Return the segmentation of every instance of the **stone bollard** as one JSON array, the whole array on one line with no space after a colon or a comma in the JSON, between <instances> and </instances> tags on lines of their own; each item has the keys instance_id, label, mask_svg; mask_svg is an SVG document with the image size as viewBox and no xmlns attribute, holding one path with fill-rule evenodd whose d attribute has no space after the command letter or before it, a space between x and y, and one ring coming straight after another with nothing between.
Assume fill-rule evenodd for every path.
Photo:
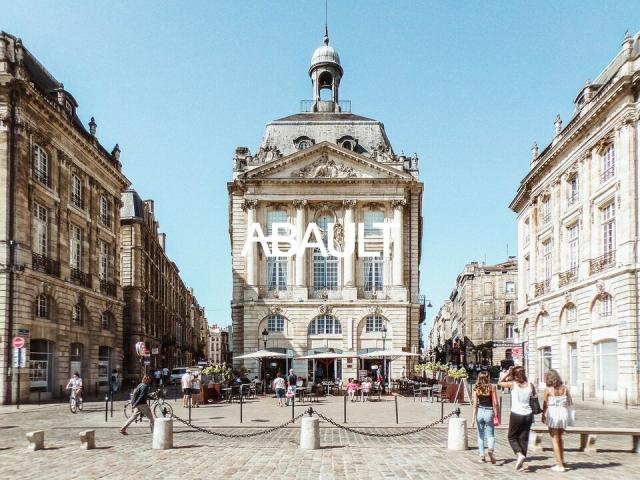
<instances>
[{"instance_id":1,"label":"stone bollard","mask_svg":"<svg viewBox=\"0 0 640 480\"><path fill-rule=\"evenodd\" d=\"M87 430L79 433L81 444L81 449L88 450L96 448L95 443L95 430Z\"/></svg>"},{"instance_id":2,"label":"stone bollard","mask_svg":"<svg viewBox=\"0 0 640 480\"><path fill-rule=\"evenodd\" d=\"M34 431L26 433L26 437L28 441L28 449L34 451L44 449L44 430Z\"/></svg>"},{"instance_id":3,"label":"stone bollard","mask_svg":"<svg viewBox=\"0 0 640 480\"><path fill-rule=\"evenodd\" d=\"M172 418L156 418L154 423L152 447L154 449L164 450L173 448L173 422Z\"/></svg>"},{"instance_id":4,"label":"stone bollard","mask_svg":"<svg viewBox=\"0 0 640 480\"><path fill-rule=\"evenodd\" d=\"M320 441L319 418L315 417L303 417L301 421L300 436L300 449L320 449Z\"/></svg>"},{"instance_id":5,"label":"stone bollard","mask_svg":"<svg viewBox=\"0 0 640 480\"><path fill-rule=\"evenodd\" d=\"M448 425L448 450L465 450L468 448L467 431L467 421L463 418L450 418Z\"/></svg>"}]
</instances>

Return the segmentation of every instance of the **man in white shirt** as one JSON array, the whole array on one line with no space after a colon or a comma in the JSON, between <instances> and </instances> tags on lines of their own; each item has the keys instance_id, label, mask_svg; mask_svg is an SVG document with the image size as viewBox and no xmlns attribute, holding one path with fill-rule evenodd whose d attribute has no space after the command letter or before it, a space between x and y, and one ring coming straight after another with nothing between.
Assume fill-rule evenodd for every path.
<instances>
[{"instance_id":1,"label":"man in white shirt","mask_svg":"<svg viewBox=\"0 0 640 480\"><path fill-rule=\"evenodd\" d=\"M188 368L181 378L181 384L183 392L183 407L188 407L188 400L191 394L191 387L192 379L191 372Z\"/></svg>"},{"instance_id":2,"label":"man in white shirt","mask_svg":"<svg viewBox=\"0 0 640 480\"><path fill-rule=\"evenodd\" d=\"M72 389L75 393L76 398L78 401L82 401L82 397L83 383L79 373L75 372L73 376L68 383L66 387Z\"/></svg>"},{"instance_id":3,"label":"man in white shirt","mask_svg":"<svg viewBox=\"0 0 640 480\"><path fill-rule=\"evenodd\" d=\"M163 383L164 385L168 385L169 383L169 376L170 372L168 368L166 366L162 369L163 379Z\"/></svg>"}]
</instances>

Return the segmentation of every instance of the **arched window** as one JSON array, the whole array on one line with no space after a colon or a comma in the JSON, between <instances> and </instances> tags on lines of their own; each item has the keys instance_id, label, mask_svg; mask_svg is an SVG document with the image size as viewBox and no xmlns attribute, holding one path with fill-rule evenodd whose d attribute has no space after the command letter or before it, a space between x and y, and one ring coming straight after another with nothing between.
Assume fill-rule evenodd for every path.
<instances>
[{"instance_id":1,"label":"arched window","mask_svg":"<svg viewBox=\"0 0 640 480\"><path fill-rule=\"evenodd\" d=\"M353 137L349 135L345 135L337 140L337 143L339 146L348 150L355 151L358 144L358 140L357 140Z\"/></svg>"},{"instance_id":2,"label":"arched window","mask_svg":"<svg viewBox=\"0 0 640 480\"><path fill-rule=\"evenodd\" d=\"M329 72L325 71L320 74L318 82L319 87L320 99L323 101L331 101L332 99L333 76Z\"/></svg>"},{"instance_id":3,"label":"arched window","mask_svg":"<svg viewBox=\"0 0 640 480\"><path fill-rule=\"evenodd\" d=\"M309 148L314 145L314 140L306 136L302 136L300 137L299 137L294 140L294 144L298 150L303 150L307 148Z\"/></svg>"},{"instance_id":4,"label":"arched window","mask_svg":"<svg viewBox=\"0 0 640 480\"><path fill-rule=\"evenodd\" d=\"M73 306L72 311L72 324L82 326L84 321L83 316L83 309L81 304L78 303Z\"/></svg>"},{"instance_id":5,"label":"arched window","mask_svg":"<svg viewBox=\"0 0 640 480\"><path fill-rule=\"evenodd\" d=\"M33 174L37 181L43 184L48 186L50 185L49 170L49 162L48 155L43 148L36 144L33 147Z\"/></svg>"},{"instance_id":6,"label":"arched window","mask_svg":"<svg viewBox=\"0 0 640 480\"><path fill-rule=\"evenodd\" d=\"M104 311L101 315L101 328L107 330L111 329L113 325L113 314L109 311Z\"/></svg>"},{"instance_id":7,"label":"arched window","mask_svg":"<svg viewBox=\"0 0 640 480\"><path fill-rule=\"evenodd\" d=\"M278 314L274 314L267 317L267 329L270 333L277 332L284 332L285 318L284 316Z\"/></svg>"},{"instance_id":8,"label":"arched window","mask_svg":"<svg viewBox=\"0 0 640 480\"><path fill-rule=\"evenodd\" d=\"M600 297L600 317L610 317L613 312L613 308L612 297L607 292Z\"/></svg>"},{"instance_id":9,"label":"arched window","mask_svg":"<svg viewBox=\"0 0 640 480\"><path fill-rule=\"evenodd\" d=\"M383 316L374 314L366 317L366 323L365 330L367 333L374 332L382 332L384 325L385 327L386 320Z\"/></svg>"},{"instance_id":10,"label":"arched window","mask_svg":"<svg viewBox=\"0 0 640 480\"><path fill-rule=\"evenodd\" d=\"M312 320L309 325L309 329L308 331L309 335L319 335L342 334L340 322L336 318L331 315L325 315L321 315Z\"/></svg>"},{"instance_id":11,"label":"arched window","mask_svg":"<svg viewBox=\"0 0 640 480\"><path fill-rule=\"evenodd\" d=\"M36 297L35 302L35 316L38 318L49 318L49 304L47 296L45 294L41 294Z\"/></svg>"}]
</instances>

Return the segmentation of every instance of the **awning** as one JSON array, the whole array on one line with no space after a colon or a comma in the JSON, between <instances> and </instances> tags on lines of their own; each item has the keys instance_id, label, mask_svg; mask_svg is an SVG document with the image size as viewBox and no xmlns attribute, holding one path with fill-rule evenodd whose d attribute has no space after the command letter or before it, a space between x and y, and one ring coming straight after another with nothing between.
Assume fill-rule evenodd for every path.
<instances>
[{"instance_id":1,"label":"awning","mask_svg":"<svg viewBox=\"0 0 640 480\"><path fill-rule=\"evenodd\" d=\"M290 358L292 357L284 353L279 352L275 352L267 350L258 350L258 351L246 354L239 356L234 356L234 359L247 359L268 358Z\"/></svg>"},{"instance_id":2,"label":"awning","mask_svg":"<svg viewBox=\"0 0 640 480\"><path fill-rule=\"evenodd\" d=\"M296 359L326 359L347 358L357 358L360 356L355 352L338 353L332 352L323 352L319 353L297 357Z\"/></svg>"},{"instance_id":3,"label":"awning","mask_svg":"<svg viewBox=\"0 0 640 480\"><path fill-rule=\"evenodd\" d=\"M364 353L359 355L360 358L388 358L413 357L418 357L421 355L417 353L406 352L399 350L380 350Z\"/></svg>"}]
</instances>

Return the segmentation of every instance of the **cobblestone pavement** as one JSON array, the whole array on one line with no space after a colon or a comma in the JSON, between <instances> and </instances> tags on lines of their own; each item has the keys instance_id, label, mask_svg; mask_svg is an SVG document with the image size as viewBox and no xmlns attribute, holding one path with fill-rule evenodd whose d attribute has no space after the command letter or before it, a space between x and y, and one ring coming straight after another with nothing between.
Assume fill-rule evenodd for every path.
<instances>
[{"instance_id":1,"label":"cobblestone pavement","mask_svg":"<svg viewBox=\"0 0 640 480\"><path fill-rule=\"evenodd\" d=\"M447 434L446 424L409 436L386 438L366 437L321 423L321 451L301 451L298 447L299 424L266 435L243 439L227 439L196 432L180 424L175 423L174 450L151 451L151 436L147 422L130 427L130 436L119 436L118 429L123 421L121 401L114 404L114 417L104 422L104 403L89 402L83 412L73 415L65 405L22 406L19 412L13 407L0 407L0 478L25 479L44 474L49 478L120 479L142 472L146 479L155 475L171 478L201 479L222 475L226 478L352 479L385 478L401 479L454 478L514 478L513 463L504 428L498 429L496 450L500 465L481 464L477 461L475 430L469 430L469 451L453 452L446 449ZM399 424L395 425L395 405L392 397L384 397L381 402L347 404L347 425L371 432L396 432L423 425L440 418L440 404L398 398ZM637 478L640 456L629 452L631 440L625 437L602 437L598 439L599 454L590 455L577 451L578 436L568 436L566 459L571 470L563 476L575 479L600 479L603 473L614 475L616 479ZM191 410L194 424L228 433L247 433L282 423L291 418L291 409L278 408L272 398L262 398L243 405L243 424L239 424L239 404L214 404ZM595 403L580 403L577 410L579 424L600 425L640 426L640 409L605 408ZM561 475L548 470L554 463L549 441L545 439L545 452L530 458L529 467L535 478L552 478ZM341 423L344 405L340 396L311 404L313 408ZM37 429L46 430L46 451L27 452L24 433ZM98 450L80 451L78 431L95 428ZM177 415L187 418L189 411L171 400ZM462 406L462 416L469 419L470 407ZM296 415L308 406L296 405ZM517 473L515 477L526 477L532 473ZM445 404L445 415L453 407ZM505 420L508 403L505 398Z\"/></svg>"}]
</instances>

